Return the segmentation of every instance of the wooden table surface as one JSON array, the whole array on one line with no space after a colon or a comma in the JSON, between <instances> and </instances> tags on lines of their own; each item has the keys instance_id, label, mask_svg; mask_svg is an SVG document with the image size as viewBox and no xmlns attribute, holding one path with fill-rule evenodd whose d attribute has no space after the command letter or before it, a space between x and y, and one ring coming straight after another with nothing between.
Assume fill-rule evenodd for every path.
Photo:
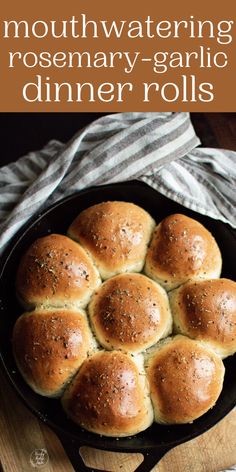
<instances>
[{"instance_id":1,"label":"wooden table surface","mask_svg":"<svg viewBox=\"0 0 236 472\"><path fill-rule=\"evenodd\" d=\"M33 460L35 450L46 450L48 461L41 469L45 472L73 472L73 469L57 437L48 427L33 416L20 401L1 373L0 376L0 472L31 472L37 469ZM236 463L236 410L234 410L216 426L206 433L196 439L177 447L168 453L152 471L158 472L216 472L231 465ZM193 113L192 120L196 130L204 146L228 148L236 151L236 114ZM82 455L88 466L111 472L133 472L143 458L140 454L126 454L108 453L87 448L83 448ZM28 150L29 144L19 131L17 127L17 117L9 114L4 119L4 124L0 134L6 132L10 125L11 133L16 127L16 142L18 138L18 148L8 142L8 153L7 160L0 162L1 165L15 159ZM65 140L69 138L67 127L57 131L57 135L53 134L53 116L44 116L46 122L45 127L40 138L29 142L33 149L40 148L50 137ZM29 122L31 119L31 127L35 129L43 118L44 114L25 117L20 129L28 126L28 136L30 136ZM76 131L75 127L77 122L81 124L81 116L67 116L67 125L71 119L71 135ZM54 122L63 123L66 117L54 115ZM22 121L21 116L18 115L18 125ZM87 122L90 118L86 116Z\"/></svg>"}]
</instances>

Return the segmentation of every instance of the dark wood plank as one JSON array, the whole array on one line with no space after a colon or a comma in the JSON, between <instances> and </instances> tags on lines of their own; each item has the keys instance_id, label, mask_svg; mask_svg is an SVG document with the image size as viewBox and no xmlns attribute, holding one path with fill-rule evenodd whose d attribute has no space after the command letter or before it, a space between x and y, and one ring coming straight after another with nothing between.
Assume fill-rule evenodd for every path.
<instances>
[{"instance_id":1,"label":"dark wood plank","mask_svg":"<svg viewBox=\"0 0 236 472\"><path fill-rule=\"evenodd\" d=\"M197 134L202 142L202 146L206 147L210 147L223 148L232 150L236 151L236 113L191 113L191 119Z\"/></svg>"}]
</instances>

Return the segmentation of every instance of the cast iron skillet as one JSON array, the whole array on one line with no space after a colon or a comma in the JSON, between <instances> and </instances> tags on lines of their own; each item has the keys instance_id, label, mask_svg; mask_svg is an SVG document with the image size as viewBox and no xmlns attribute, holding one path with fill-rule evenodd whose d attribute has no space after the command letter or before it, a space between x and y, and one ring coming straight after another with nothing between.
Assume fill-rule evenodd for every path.
<instances>
[{"instance_id":1,"label":"cast iron skillet","mask_svg":"<svg viewBox=\"0 0 236 472\"><path fill-rule=\"evenodd\" d=\"M79 453L79 446L85 445L107 450L123 452L139 452L143 454L144 460L136 472L149 472L162 456L169 450L177 445L193 438L209 429L227 414L236 405L236 378L234 365L236 356L231 356L225 360L226 372L223 391L215 407L192 424L171 426L160 425L154 424L145 431L133 437L119 439L102 437L82 430L65 416L58 400L47 399L36 394L26 385L17 369L12 355L11 336L14 323L17 317L23 312L15 297L15 276L20 256L25 250L36 238L52 232L65 233L70 223L79 212L90 205L107 200L121 200L133 202L141 206L151 213L157 222L170 213L181 212L196 219L205 225L214 235L221 249L223 258L223 271L222 276L230 278L235 280L236 254L236 235L228 226L216 221L188 210L162 196L145 184L134 182L117 184L88 189L54 204L50 209L38 215L22 230L18 234L9 248L5 251L0 279L0 337L1 361L3 369L7 375L9 380L22 399L32 412L47 424L57 433L76 471L80 472L91 471L83 462Z\"/></svg>"}]
</instances>

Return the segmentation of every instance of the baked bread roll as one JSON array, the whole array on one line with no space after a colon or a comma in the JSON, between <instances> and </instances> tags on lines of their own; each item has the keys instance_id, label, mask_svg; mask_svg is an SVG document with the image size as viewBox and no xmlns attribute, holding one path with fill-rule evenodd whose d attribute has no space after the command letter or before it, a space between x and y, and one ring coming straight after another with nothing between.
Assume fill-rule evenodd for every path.
<instances>
[{"instance_id":1,"label":"baked bread roll","mask_svg":"<svg viewBox=\"0 0 236 472\"><path fill-rule=\"evenodd\" d=\"M212 280L193 282L189 282L170 293L170 302L175 325L175 331L205 342L223 358L236 353L236 283L227 279L212 279Z\"/></svg>"},{"instance_id":2,"label":"baked bread roll","mask_svg":"<svg viewBox=\"0 0 236 472\"><path fill-rule=\"evenodd\" d=\"M87 304L93 291L99 286L101 282L99 274L92 261L81 246L65 236L57 234L53 234L37 239L29 248L21 259L17 274L16 283L17 294L20 301L26 309L30 309L35 306L44 306L64 307L72 305L83 307Z\"/></svg>"},{"instance_id":3,"label":"baked bread roll","mask_svg":"<svg viewBox=\"0 0 236 472\"><path fill-rule=\"evenodd\" d=\"M202 415L214 406L222 390L225 369L222 360L211 350L199 342L180 335L170 338L166 338L156 349L152 350L147 360L147 377L149 381L152 402L154 409L155 421L159 423L175 424L176 423L189 423Z\"/></svg>"},{"instance_id":4,"label":"baked bread roll","mask_svg":"<svg viewBox=\"0 0 236 472\"><path fill-rule=\"evenodd\" d=\"M81 367L78 373L66 390L62 399L62 404L66 412L71 419L87 430L99 434L107 436L126 436L133 435L147 428L153 422L153 411L148 393L146 381L143 370L142 360L141 355L135 359L124 353L117 351L110 352L100 351L85 361Z\"/></svg>"},{"instance_id":5,"label":"baked bread roll","mask_svg":"<svg viewBox=\"0 0 236 472\"><path fill-rule=\"evenodd\" d=\"M91 255L103 279L106 279L119 273L128 272L140 272L143 267L147 248L155 223L151 216L142 208L134 204L120 201L114 201L110 202L104 202L90 207L81 212L78 216L72 223L68 231L68 235L81 244Z\"/></svg>"},{"instance_id":6,"label":"baked bread roll","mask_svg":"<svg viewBox=\"0 0 236 472\"><path fill-rule=\"evenodd\" d=\"M181 214L173 214L164 219L156 228L149 248L147 254L145 268L145 273L150 277L162 285L167 291L177 287L191 279L197 280L202 279L217 278L220 276L222 263L221 254L218 246L215 240L209 231L201 224L193 219Z\"/></svg>"},{"instance_id":7,"label":"baked bread roll","mask_svg":"<svg viewBox=\"0 0 236 472\"><path fill-rule=\"evenodd\" d=\"M15 359L18 367L27 384L36 392L43 396L56 397L61 395L63 390L68 382L76 372L86 357L88 353L94 349L96 345L89 327L86 316L81 311L69 310L55 310L38 310L24 314L18 318L15 324L13 332L13 350Z\"/></svg>"},{"instance_id":8,"label":"baked bread roll","mask_svg":"<svg viewBox=\"0 0 236 472\"><path fill-rule=\"evenodd\" d=\"M70 225L67 236L53 234L37 239L24 254L19 265L16 280L17 297L27 311L15 323L13 334L13 351L17 366L28 385L36 392L47 397L62 397L62 405L68 416L77 424L91 432L107 436L122 437L134 435L148 428L154 420L161 423L188 423L202 415L214 405L222 389L224 368L221 358L236 351L235 282L223 279L217 280L221 271L221 254L216 242L207 229L195 220L179 214L167 217L155 228L155 222L146 211L133 203L115 201L100 203L82 211ZM175 319L176 330L186 334L164 339L171 334L173 321L166 289L171 290L182 284L182 288L169 294ZM147 363L144 369L144 354ZM140 273L144 268L146 275Z\"/></svg>"},{"instance_id":9,"label":"baked bread roll","mask_svg":"<svg viewBox=\"0 0 236 472\"><path fill-rule=\"evenodd\" d=\"M172 329L172 321L167 294L162 287L142 274L127 273L116 276L106 281L102 285L94 295L88 309L92 327L98 340L102 346L108 349L121 349L128 352L138 352L149 347L155 343L161 338L170 334Z\"/></svg>"}]
</instances>

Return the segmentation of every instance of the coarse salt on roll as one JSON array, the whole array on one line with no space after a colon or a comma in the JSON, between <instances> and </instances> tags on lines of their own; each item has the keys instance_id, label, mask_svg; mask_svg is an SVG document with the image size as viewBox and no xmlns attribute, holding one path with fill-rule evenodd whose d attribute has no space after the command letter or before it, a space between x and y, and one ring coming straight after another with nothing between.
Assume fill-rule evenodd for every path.
<instances>
[{"instance_id":1,"label":"coarse salt on roll","mask_svg":"<svg viewBox=\"0 0 236 472\"><path fill-rule=\"evenodd\" d=\"M62 399L62 404L66 412L71 419L82 427L92 432L103 435L120 437L133 435L149 427L153 421L153 412L145 376L143 370L143 364L141 356L134 358L126 354L119 351L102 351L95 354L84 362L76 376L66 390Z\"/></svg>"},{"instance_id":2,"label":"coarse salt on roll","mask_svg":"<svg viewBox=\"0 0 236 472\"><path fill-rule=\"evenodd\" d=\"M147 367L147 377L149 382L152 402L154 409L155 421L159 423L174 424L189 423L201 416L214 406L222 390L225 369L221 358L210 349L199 342L180 335L171 338L167 338L159 343L156 347L151 349L146 361Z\"/></svg>"},{"instance_id":3,"label":"coarse salt on roll","mask_svg":"<svg viewBox=\"0 0 236 472\"><path fill-rule=\"evenodd\" d=\"M23 256L18 267L16 282L16 288L19 299L25 308L29 309L35 306L42 306L67 307L71 305L75 305L79 307L84 307L88 302L93 291L100 285L101 281L99 274L91 259L80 245L66 236L57 234L50 234L50 235L37 239L29 248Z\"/></svg>"},{"instance_id":4,"label":"coarse salt on roll","mask_svg":"<svg viewBox=\"0 0 236 472\"><path fill-rule=\"evenodd\" d=\"M175 331L208 344L213 349L223 358L231 355L236 352L236 283L232 280L221 278L223 279L213 279L205 281L188 282L179 288L170 293L170 300L172 313L174 318Z\"/></svg>"},{"instance_id":5,"label":"coarse salt on roll","mask_svg":"<svg viewBox=\"0 0 236 472\"><path fill-rule=\"evenodd\" d=\"M88 307L91 323L96 336L101 345L109 350L114 349L121 349L128 352L139 352L149 347L157 342L161 338L170 335L172 328L172 318L167 295L164 289L159 285L144 275L132 273L128 273L113 277L103 283L93 296L91 302Z\"/></svg>"},{"instance_id":6,"label":"coarse salt on roll","mask_svg":"<svg viewBox=\"0 0 236 472\"><path fill-rule=\"evenodd\" d=\"M68 382L76 372L89 353L96 349L96 344L91 333L85 313L77 310L52 310L37 310L24 314L18 318L15 324L13 332L13 350L15 359L18 367L27 384L36 392L43 396L56 397L60 396Z\"/></svg>"},{"instance_id":7,"label":"coarse salt on roll","mask_svg":"<svg viewBox=\"0 0 236 472\"><path fill-rule=\"evenodd\" d=\"M155 223L152 217L142 208L132 203L120 201L109 201L94 205L82 211L69 227L68 235L79 242L91 255L104 280L119 273L128 272L140 272L143 267L147 249Z\"/></svg>"},{"instance_id":8,"label":"coarse salt on roll","mask_svg":"<svg viewBox=\"0 0 236 472\"><path fill-rule=\"evenodd\" d=\"M214 238L208 230L201 224L197 221L182 214L174 214L165 218L156 228L148 251L144 270L147 275L162 285L168 291L177 287L191 279L197 280L202 279L216 278L220 277L222 262L221 254L218 246Z\"/></svg>"}]
</instances>

